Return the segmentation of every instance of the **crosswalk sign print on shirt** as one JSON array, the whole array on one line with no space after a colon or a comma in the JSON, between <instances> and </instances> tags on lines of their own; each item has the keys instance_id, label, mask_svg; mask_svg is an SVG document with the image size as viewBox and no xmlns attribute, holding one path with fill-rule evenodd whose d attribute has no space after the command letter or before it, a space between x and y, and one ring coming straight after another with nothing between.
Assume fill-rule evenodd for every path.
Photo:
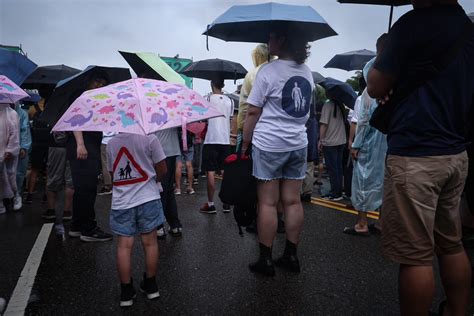
<instances>
[{"instance_id":1,"label":"crosswalk sign print on shirt","mask_svg":"<svg viewBox=\"0 0 474 316\"><path fill-rule=\"evenodd\" d=\"M134 158L131 154L126 147L121 147L115 160L113 166L113 185L118 186L134 184L147 181L148 180L148 176Z\"/></svg>"}]
</instances>

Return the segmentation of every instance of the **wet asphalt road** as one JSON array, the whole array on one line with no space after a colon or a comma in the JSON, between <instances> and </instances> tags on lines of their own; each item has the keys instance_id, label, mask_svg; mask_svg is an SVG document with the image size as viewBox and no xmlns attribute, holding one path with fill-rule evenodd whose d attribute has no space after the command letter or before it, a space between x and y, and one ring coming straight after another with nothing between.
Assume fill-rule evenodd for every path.
<instances>
[{"instance_id":1,"label":"wet asphalt road","mask_svg":"<svg viewBox=\"0 0 474 316\"><path fill-rule=\"evenodd\" d=\"M343 227L353 224L355 219L352 215L306 203L305 208L305 225L299 252L302 269L301 274L292 274L279 270L274 278L257 277L248 271L247 265L258 256L256 235L246 233L240 238L232 214L223 214L219 203L217 216L198 213L198 209L206 199L203 178L195 196L177 196L180 217L183 224L183 237L177 238L168 235L165 241L160 241L160 264L157 278L161 296L158 300L148 301L143 295L138 295L133 308L121 309L118 304L119 287L115 266L115 241L102 243L84 243L78 240L68 238L64 241L51 234L36 279L27 315L73 315L200 314L294 314L317 315L398 315L397 288L397 266L380 257L377 235L366 238L345 235L341 233ZM43 222L39 216L46 207L39 202L41 198L39 193L33 206L26 206L21 213L8 214L0 218L0 297L9 298L32 246ZM110 196L104 196L97 199L97 215L100 226L107 230ZM143 251L136 242L133 261L133 272L136 288L143 272ZM279 235L274 247L274 258L283 253L284 235ZM433 310L444 296L438 285Z\"/></svg>"}]
</instances>

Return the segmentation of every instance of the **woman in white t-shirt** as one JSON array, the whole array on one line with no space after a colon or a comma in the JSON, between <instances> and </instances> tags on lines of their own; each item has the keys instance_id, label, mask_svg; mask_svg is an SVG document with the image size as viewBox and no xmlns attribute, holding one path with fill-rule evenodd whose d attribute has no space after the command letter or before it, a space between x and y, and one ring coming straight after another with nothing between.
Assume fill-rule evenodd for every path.
<instances>
[{"instance_id":1,"label":"woman in white t-shirt","mask_svg":"<svg viewBox=\"0 0 474 316\"><path fill-rule=\"evenodd\" d=\"M305 124L308 118L314 84L311 71L304 63L308 56L309 45L299 37L286 36L284 31L269 34L269 54L280 58L262 66L257 74L251 93L247 101L249 108L244 126L242 152L244 154L252 142L253 174L258 180L258 233L260 245L260 259L249 267L251 271L271 276L275 274L271 256L272 243L277 231L277 204L281 201L284 210L287 239L284 254L274 264L288 270L299 273L300 267L296 253L303 222L303 209L300 199L300 192L306 169L307 141Z\"/></svg>"}]
</instances>

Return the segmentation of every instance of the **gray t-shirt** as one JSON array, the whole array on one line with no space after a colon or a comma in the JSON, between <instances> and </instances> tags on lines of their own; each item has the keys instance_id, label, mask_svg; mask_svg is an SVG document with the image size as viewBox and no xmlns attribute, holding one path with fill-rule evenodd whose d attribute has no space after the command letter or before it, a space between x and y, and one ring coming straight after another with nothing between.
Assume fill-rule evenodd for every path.
<instances>
[{"instance_id":1,"label":"gray t-shirt","mask_svg":"<svg viewBox=\"0 0 474 316\"><path fill-rule=\"evenodd\" d=\"M171 128L173 129L168 129L160 131L153 133L157 136L160 143L167 158L170 157L181 155L181 153L179 144L178 129L176 128Z\"/></svg>"},{"instance_id":2,"label":"gray t-shirt","mask_svg":"<svg viewBox=\"0 0 474 316\"><path fill-rule=\"evenodd\" d=\"M325 138L321 140L323 146L337 146L345 144L347 140L346 136L346 132L344 119L343 114L339 108L336 109L336 117L334 117L334 111L336 106L333 102L329 101L323 106L321 114L320 123L328 125L326 133Z\"/></svg>"}]
</instances>

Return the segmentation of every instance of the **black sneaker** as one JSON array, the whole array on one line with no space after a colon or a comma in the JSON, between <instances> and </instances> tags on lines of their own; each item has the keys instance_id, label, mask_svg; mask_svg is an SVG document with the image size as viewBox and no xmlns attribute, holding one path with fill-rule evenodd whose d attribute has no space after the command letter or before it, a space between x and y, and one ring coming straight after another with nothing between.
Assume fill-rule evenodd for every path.
<instances>
[{"instance_id":1,"label":"black sneaker","mask_svg":"<svg viewBox=\"0 0 474 316\"><path fill-rule=\"evenodd\" d=\"M180 227L174 227L176 228L172 228L169 230L169 234L174 237L181 237L182 235L182 228Z\"/></svg>"},{"instance_id":2,"label":"black sneaker","mask_svg":"<svg viewBox=\"0 0 474 316\"><path fill-rule=\"evenodd\" d=\"M89 232L83 233L81 234L80 239L81 241L88 242L98 242L109 241L113 239L113 235L104 232L98 227L95 228L95 229Z\"/></svg>"},{"instance_id":3,"label":"black sneaker","mask_svg":"<svg viewBox=\"0 0 474 316\"><path fill-rule=\"evenodd\" d=\"M140 290L141 292L146 294L147 298L151 300L152 299L158 298L160 295L157 286L156 281L154 276L149 278L146 277L146 273L145 272L143 276L143 280L140 284Z\"/></svg>"},{"instance_id":4,"label":"black sneaker","mask_svg":"<svg viewBox=\"0 0 474 316\"><path fill-rule=\"evenodd\" d=\"M275 274L275 272L273 264L271 258L259 258L259 260L258 261L254 263L249 265L249 267L250 271L264 275L273 277Z\"/></svg>"},{"instance_id":5,"label":"black sneaker","mask_svg":"<svg viewBox=\"0 0 474 316\"><path fill-rule=\"evenodd\" d=\"M55 211L54 209L47 209L41 216L43 219L48 220L54 220L56 218Z\"/></svg>"},{"instance_id":6,"label":"black sneaker","mask_svg":"<svg viewBox=\"0 0 474 316\"><path fill-rule=\"evenodd\" d=\"M283 256L276 260L275 263L276 266L284 269L291 272L299 273L300 271L300 266L298 258L294 255L289 255L291 256Z\"/></svg>"},{"instance_id":7,"label":"black sneaker","mask_svg":"<svg viewBox=\"0 0 474 316\"><path fill-rule=\"evenodd\" d=\"M136 297L136 292L133 286L133 280L128 284L121 284L121 292L120 303L120 307L129 307L133 305L133 301Z\"/></svg>"},{"instance_id":8,"label":"black sneaker","mask_svg":"<svg viewBox=\"0 0 474 316\"><path fill-rule=\"evenodd\" d=\"M31 193L27 193L24 203L27 204L32 204L33 202L33 194Z\"/></svg>"},{"instance_id":9,"label":"black sneaker","mask_svg":"<svg viewBox=\"0 0 474 316\"><path fill-rule=\"evenodd\" d=\"M76 238L82 237L80 236L82 235L80 230L75 228L71 226L71 227L68 233L69 237Z\"/></svg>"},{"instance_id":10,"label":"black sneaker","mask_svg":"<svg viewBox=\"0 0 474 316\"><path fill-rule=\"evenodd\" d=\"M210 206L206 203L200 208L200 212L203 213L211 214L215 214L217 213L216 209L214 205Z\"/></svg>"},{"instance_id":11,"label":"black sneaker","mask_svg":"<svg viewBox=\"0 0 474 316\"><path fill-rule=\"evenodd\" d=\"M228 204L223 204L223 213L227 213L231 212L231 206Z\"/></svg>"}]
</instances>

